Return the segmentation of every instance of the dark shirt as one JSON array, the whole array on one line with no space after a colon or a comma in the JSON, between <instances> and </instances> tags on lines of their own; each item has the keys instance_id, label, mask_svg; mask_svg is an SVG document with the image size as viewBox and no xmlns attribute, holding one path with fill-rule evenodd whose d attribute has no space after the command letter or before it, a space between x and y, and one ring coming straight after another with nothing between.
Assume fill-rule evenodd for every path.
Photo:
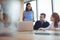
<instances>
[{"instance_id":1,"label":"dark shirt","mask_svg":"<svg viewBox=\"0 0 60 40\"><path fill-rule=\"evenodd\" d=\"M34 26L34 30L38 30L40 28L45 28L49 26L49 22L45 21L41 22L42 21L37 21Z\"/></svg>"}]
</instances>

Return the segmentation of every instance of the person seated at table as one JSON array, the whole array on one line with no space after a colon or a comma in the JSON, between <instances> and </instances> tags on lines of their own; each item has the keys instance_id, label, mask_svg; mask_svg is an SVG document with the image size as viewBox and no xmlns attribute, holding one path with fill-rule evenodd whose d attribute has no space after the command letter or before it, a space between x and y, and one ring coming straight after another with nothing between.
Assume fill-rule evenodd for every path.
<instances>
[{"instance_id":1,"label":"person seated at table","mask_svg":"<svg viewBox=\"0 0 60 40\"><path fill-rule=\"evenodd\" d=\"M49 22L45 20L46 14L45 13L41 13L40 16L40 20L36 22L34 26L34 30L39 30L39 28L45 28L49 26Z\"/></svg>"},{"instance_id":2,"label":"person seated at table","mask_svg":"<svg viewBox=\"0 0 60 40\"><path fill-rule=\"evenodd\" d=\"M54 12L53 14L52 12L51 19L52 23L50 24L51 25L46 28L45 29L50 30L56 30L60 29L60 19L58 13ZM40 28L40 30L42 30L45 28Z\"/></svg>"}]
</instances>

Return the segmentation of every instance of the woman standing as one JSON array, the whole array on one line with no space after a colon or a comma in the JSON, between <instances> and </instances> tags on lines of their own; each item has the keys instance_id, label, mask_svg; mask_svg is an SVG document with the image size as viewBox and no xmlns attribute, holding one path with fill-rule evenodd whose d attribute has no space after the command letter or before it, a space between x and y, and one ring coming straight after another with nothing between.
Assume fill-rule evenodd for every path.
<instances>
[{"instance_id":1,"label":"woman standing","mask_svg":"<svg viewBox=\"0 0 60 40\"><path fill-rule=\"evenodd\" d=\"M26 6L26 8L23 14L23 21L33 21L34 17L33 14L34 16L32 8L30 3L27 3Z\"/></svg>"}]
</instances>

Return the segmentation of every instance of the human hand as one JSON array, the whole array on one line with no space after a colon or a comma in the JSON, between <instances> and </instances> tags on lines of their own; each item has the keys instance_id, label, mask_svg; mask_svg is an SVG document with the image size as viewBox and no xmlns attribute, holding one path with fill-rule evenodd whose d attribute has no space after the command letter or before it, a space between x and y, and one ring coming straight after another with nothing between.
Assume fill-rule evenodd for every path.
<instances>
[{"instance_id":1,"label":"human hand","mask_svg":"<svg viewBox=\"0 0 60 40\"><path fill-rule=\"evenodd\" d=\"M44 28L40 28L37 30L44 30Z\"/></svg>"}]
</instances>

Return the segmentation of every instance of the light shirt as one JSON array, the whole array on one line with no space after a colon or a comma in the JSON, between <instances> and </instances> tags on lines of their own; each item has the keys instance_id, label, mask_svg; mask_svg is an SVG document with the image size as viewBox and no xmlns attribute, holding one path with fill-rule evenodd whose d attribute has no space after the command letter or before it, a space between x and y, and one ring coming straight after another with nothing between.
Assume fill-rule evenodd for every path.
<instances>
[{"instance_id":1,"label":"light shirt","mask_svg":"<svg viewBox=\"0 0 60 40\"><path fill-rule=\"evenodd\" d=\"M50 26L47 27L47 29L51 28L50 29L56 28L54 26L54 23L51 23ZM58 24L58 28L60 29L60 21Z\"/></svg>"}]
</instances>

